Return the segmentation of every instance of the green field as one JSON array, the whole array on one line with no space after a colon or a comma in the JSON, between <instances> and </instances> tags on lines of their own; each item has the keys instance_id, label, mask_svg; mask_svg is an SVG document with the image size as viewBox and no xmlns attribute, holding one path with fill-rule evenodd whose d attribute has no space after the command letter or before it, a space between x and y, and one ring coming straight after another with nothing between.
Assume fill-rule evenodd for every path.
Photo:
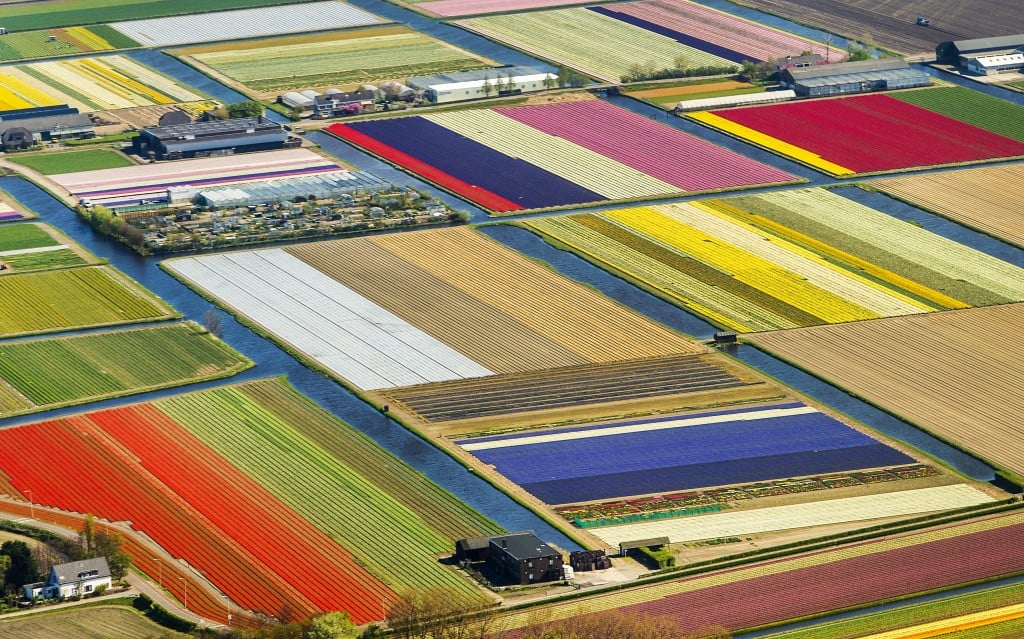
<instances>
[{"instance_id":1,"label":"green field","mask_svg":"<svg viewBox=\"0 0 1024 639\"><path fill-rule=\"evenodd\" d=\"M53 237L37 224L13 224L5 226L0 234L0 252L50 246L59 244Z\"/></svg>"},{"instance_id":2,"label":"green field","mask_svg":"<svg viewBox=\"0 0 1024 639\"><path fill-rule=\"evenodd\" d=\"M92 266L81 268L13 274L0 278L0 337L58 331L79 328L140 322L175 317L176 313L169 306L110 267L104 266Z\"/></svg>"},{"instance_id":3,"label":"green field","mask_svg":"<svg viewBox=\"0 0 1024 639\"><path fill-rule=\"evenodd\" d=\"M938 87L920 90L895 92L889 94L896 98L941 114L1019 141L1024 142L1024 108L1004 100L962 87Z\"/></svg>"},{"instance_id":4,"label":"green field","mask_svg":"<svg viewBox=\"0 0 1024 639\"><path fill-rule=\"evenodd\" d=\"M184 638L191 636L173 631L156 624L128 605L109 605L68 608L42 612L29 616L0 620L0 635L7 639L147 639L157 638L168 639Z\"/></svg>"},{"instance_id":5,"label":"green field","mask_svg":"<svg viewBox=\"0 0 1024 639\"><path fill-rule=\"evenodd\" d=\"M6 256L0 255L0 262L4 262L10 268L17 272L23 272L82 266L87 264L86 260L73 250L69 249L59 249L59 250L11 255Z\"/></svg>"},{"instance_id":6,"label":"green field","mask_svg":"<svg viewBox=\"0 0 1024 639\"><path fill-rule=\"evenodd\" d=\"M3 26L12 31L21 31L132 20L173 15L178 15L273 5L290 4L294 0L219 0L215 3L204 0L46 0L37 2L22 3L3 6Z\"/></svg>"},{"instance_id":7,"label":"green field","mask_svg":"<svg viewBox=\"0 0 1024 639\"><path fill-rule=\"evenodd\" d=\"M113 331L68 337L39 339L0 344L0 378L33 404L33 409L10 411L16 413L79 403L232 375L250 366L250 362L195 323L185 322L138 329Z\"/></svg>"},{"instance_id":8,"label":"green field","mask_svg":"<svg viewBox=\"0 0 1024 639\"><path fill-rule=\"evenodd\" d=\"M817 624L797 630L779 632L767 636L762 639L857 639L868 635L916 625L1019 603L1024 600L1024 584L1015 584L952 597L945 597L932 602L902 606L886 611L858 616L844 620ZM1017 620L961 632L949 635L958 639L980 639L984 637L1008 637L1021 636L1024 631L1024 620ZM1016 631L1006 633L1007 627L1012 628Z\"/></svg>"},{"instance_id":9,"label":"green field","mask_svg":"<svg viewBox=\"0 0 1024 639\"><path fill-rule=\"evenodd\" d=\"M139 47L139 43L107 25L95 25L87 27L74 27L69 31L61 28L35 31L23 31L6 34L0 41L0 61L14 61L28 59L71 55L90 52Z\"/></svg>"},{"instance_id":10,"label":"green field","mask_svg":"<svg viewBox=\"0 0 1024 639\"><path fill-rule=\"evenodd\" d=\"M159 400L153 403L325 533L336 539L376 576L398 591L443 586L473 595L479 591L456 572L436 561L439 555L451 553L455 538L493 534L501 529L367 439L278 380L263 381Z\"/></svg>"},{"instance_id":11,"label":"green field","mask_svg":"<svg viewBox=\"0 0 1024 639\"><path fill-rule=\"evenodd\" d=\"M113 150L99 149L89 149L63 152L7 156L10 161L34 170L46 175L129 166L134 164L123 155Z\"/></svg>"}]
</instances>

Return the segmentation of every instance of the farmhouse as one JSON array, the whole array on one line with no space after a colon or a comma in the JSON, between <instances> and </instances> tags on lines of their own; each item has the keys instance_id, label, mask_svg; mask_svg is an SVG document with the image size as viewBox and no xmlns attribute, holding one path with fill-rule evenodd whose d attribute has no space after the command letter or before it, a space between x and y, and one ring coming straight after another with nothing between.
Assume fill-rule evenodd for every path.
<instances>
[{"instance_id":1,"label":"farmhouse","mask_svg":"<svg viewBox=\"0 0 1024 639\"><path fill-rule=\"evenodd\" d=\"M228 155L237 153L298 146L299 140L292 140L283 126L260 117L243 118L144 128L133 140L133 150L139 154L161 160Z\"/></svg>"},{"instance_id":2,"label":"farmhouse","mask_svg":"<svg viewBox=\"0 0 1024 639\"><path fill-rule=\"evenodd\" d=\"M45 599L77 597L92 594L100 587L109 588L112 583L110 569L106 559L102 557L56 565L52 567L47 581L23 585L23 591L26 599Z\"/></svg>"},{"instance_id":3,"label":"farmhouse","mask_svg":"<svg viewBox=\"0 0 1024 639\"><path fill-rule=\"evenodd\" d=\"M1024 34L1006 36L943 42L936 46L936 61L941 64L946 64L962 67L966 67L971 58L1013 53L1015 49L1024 48Z\"/></svg>"},{"instance_id":4,"label":"farmhouse","mask_svg":"<svg viewBox=\"0 0 1024 639\"><path fill-rule=\"evenodd\" d=\"M408 78L407 85L421 95L425 101L435 103L444 103L484 98L492 96L518 94L524 92L537 91L557 86L557 76L551 73L538 71L530 67L522 66L504 68L466 71L449 74Z\"/></svg>"},{"instance_id":5,"label":"farmhouse","mask_svg":"<svg viewBox=\"0 0 1024 639\"><path fill-rule=\"evenodd\" d=\"M1007 54L991 55L972 57L968 58L966 66L969 72L981 75L994 75L1009 72L1019 72L1024 70L1024 52L1015 52Z\"/></svg>"},{"instance_id":6,"label":"farmhouse","mask_svg":"<svg viewBox=\"0 0 1024 639\"><path fill-rule=\"evenodd\" d=\"M814 97L927 86L931 83L929 77L924 71L911 67L904 60L893 58L887 59L869 60L787 69L782 72L781 83L784 87L793 89L799 97Z\"/></svg>"},{"instance_id":7,"label":"farmhouse","mask_svg":"<svg viewBox=\"0 0 1024 639\"><path fill-rule=\"evenodd\" d=\"M523 585L540 582L558 581L563 578L563 559L561 553L542 541L532 533L523 532L489 538L489 565L497 574L510 579L514 582Z\"/></svg>"},{"instance_id":8,"label":"farmhouse","mask_svg":"<svg viewBox=\"0 0 1024 639\"><path fill-rule=\"evenodd\" d=\"M5 118L0 121L0 134L5 144L17 142L16 146L21 144L30 136L32 144L52 140L71 138L89 138L94 137L95 131L91 120L88 115L76 113L22 118L9 120Z\"/></svg>"},{"instance_id":9,"label":"farmhouse","mask_svg":"<svg viewBox=\"0 0 1024 639\"><path fill-rule=\"evenodd\" d=\"M376 97L375 91L362 89L350 92L344 92L337 89L329 89L322 94L315 97L312 105L313 117L320 118L327 118L360 113L365 109L373 105Z\"/></svg>"}]
</instances>

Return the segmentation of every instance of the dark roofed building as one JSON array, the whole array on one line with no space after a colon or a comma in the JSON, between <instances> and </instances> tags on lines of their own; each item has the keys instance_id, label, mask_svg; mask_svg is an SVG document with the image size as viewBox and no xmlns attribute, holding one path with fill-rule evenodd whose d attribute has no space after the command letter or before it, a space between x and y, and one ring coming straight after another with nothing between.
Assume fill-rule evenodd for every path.
<instances>
[{"instance_id":1,"label":"dark roofed building","mask_svg":"<svg viewBox=\"0 0 1024 639\"><path fill-rule=\"evenodd\" d=\"M788 69L798 69L827 64L826 60L820 54L814 53L797 56L788 56L778 59L776 66L776 71L781 72Z\"/></svg>"},{"instance_id":2,"label":"dark roofed building","mask_svg":"<svg viewBox=\"0 0 1024 639\"><path fill-rule=\"evenodd\" d=\"M312 108L314 117L321 118L327 118L360 113L365 109L373 105L375 100L375 92L368 90L359 90L351 92L345 92L337 91L328 91L313 98Z\"/></svg>"},{"instance_id":3,"label":"dark roofed building","mask_svg":"<svg viewBox=\"0 0 1024 639\"><path fill-rule=\"evenodd\" d=\"M525 532L492 537L489 541L490 556L489 564L496 573L521 585L533 583L556 581L563 579L563 557L559 552L531 533Z\"/></svg>"},{"instance_id":4,"label":"dark roofed building","mask_svg":"<svg viewBox=\"0 0 1024 639\"><path fill-rule=\"evenodd\" d=\"M18 119L9 121L5 120L0 121L0 135L6 135L11 129L22 129L30 132L33 142L41 142L55 139L76 138L90 138L96 136L93 123L87 114L71 113L73 114L50 115L38 117Z\"/></svg>"},{"instance_id":5,"label":"dark roofed building","mask_svg":"<svg viewBox=\"0 0 1024 639\"><path fill-rule=\"evenodd\" d=\"M1016 49L1024 46L1024 34L943 42L936 46L936 59L938 63L960 66L966 66L968 58L984 55L995 55L1005 53L1011 53Z\"/></svg>"},{"instance_id":6,"label":"dark roofed building","mask_svg":"<svg viewBox=\"0 0 1024 639\"><path fill-rule=\"evenodd\" d=\"M32 146L34 140L31 132L20 126L15 126L4 130L0 137L0 144L5 150L16 149L23 149Z\"/></svg>"},{"instance_id":7,"label":"dark roofed building","mask_svg":"<svg viewBox=\"0 0 1024 639\"><path fill-rule=\"evenodd\" d=\"M455 544L455 557L458 562L474 562L487 561L490 555L490 537L476 537L457 540Z\"/></svg>"},{"instance_id":8,"label":"dark roofed building","mask_svg":"<svg viewBox=\"0 0 1024 639\"><path fill-rule=\"evenodd\" d=\"M799 97L814 97L926 86L930 86L930 77L922 70L909 66L903 59L887 58L787 69L782 72L781 85L793 89Z\"/></svg>"},{"instance_id":9,"label":"dark roofed building","mask_svg":"<svg viewBox=\"0 0 1024 639\"><path fill-rule=\"evenodd\" d=\"M161 115L158 121L158 126L163 127L175 125L188 124L192 122L190 115L186 112L178 109L167 111L167 112Z\"/></svg>"},{"instance_id":10,"label":"dark roofed building","mask_svg":"<svg viewBox=\"0 0 1024 639\"><path fill-rule=\"evenodd\" d=\"M160 159L175 159L213 156L281 148L300 144L298 139L292 141L283 126L261 117L220 120L144 128L133 140L133 148L137 153Z\"/></svg>"}]
</instances>

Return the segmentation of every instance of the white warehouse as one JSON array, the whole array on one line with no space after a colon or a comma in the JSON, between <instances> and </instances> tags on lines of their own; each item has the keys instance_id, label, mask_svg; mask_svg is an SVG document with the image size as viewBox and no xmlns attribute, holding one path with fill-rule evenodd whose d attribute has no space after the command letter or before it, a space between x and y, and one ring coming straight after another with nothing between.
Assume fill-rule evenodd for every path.
<instances>
[{"instance_id":1,"label":"white warehouse","mask_svg":"<svg viewBox=\"0 0 1024 639\"><path fill-rule=\"evenodd\" d=\"M555 74L548 72L542 72L526 66L514 66L501 68L467 71L448 74L408 78L407 85L421 95L425 101L436 103L444 103L523 93L558 87L558 80Z\"/></svg>"}]
</instances>

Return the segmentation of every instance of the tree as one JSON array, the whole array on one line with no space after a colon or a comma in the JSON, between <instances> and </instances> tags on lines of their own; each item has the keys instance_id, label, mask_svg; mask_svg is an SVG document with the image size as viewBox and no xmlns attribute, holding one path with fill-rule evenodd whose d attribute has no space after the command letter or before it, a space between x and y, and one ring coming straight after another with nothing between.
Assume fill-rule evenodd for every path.
<instances>
[{"instance_id":1,"label":"tree","mask_svg":"<svg viewBox=\"0 0 1024 639\"><path fill-rule=\"evenodd\" d=\"M558 77L555 75L550 73L546 73L543 81L543 85L545 89L555 89L558 85Z\"/></svg>"},{"instance_id":2,"label":"tree","mask_svg":"<svg viewBox=\"0 0 1024 639\"><path fill-rule=\"evenodd\" d=\"M533 621L523 630L522 639L729 639L730 635L724 628L716 627L684 635L680 634L677 621L670 617L636 614L628 614L615 610L593 613L582 611L571 617L554 621Z\"/></svg>"},{"instance_id":3,"label":"tree","mask_svg":"<svg viewBox=\"0 0 1024 639\"><path fill-rule=\"evenodd\" d=\"M401 639L482 639L492 635L497 614L492 603L481 597L445 588L432 588L406 592L402 599L390 605L387 611L387 622L392 631L392 635Z\"/></svg>"},{"instance_id":4,"label":"tree","mask_svg":"<svg viewBox=\"0 0 1024 639\"><path fill-rule=\"evenodd\" d=\"M306 635L307 639L357 639L360 634L358 627L353 623L346 612L334 612L313 617Z\"/></svg>"},{"instance_id":5,"label":"tree","mask_svg":"<svg viewBox=\"0 0 1024 639\"><path fill-rule=\"evenodd\" d=\"M489 74L484 76L482 89L485 97L489 97L493 93L494 87L491 81Z\"/></svg>"},{"instance_id":6,"label":"tree","mask_svg":"<svg viewBox=\"0 0 1024 639\"><path fill-rule=\"evenodd\" d=\"M37 581L39 577L35 560L29 547L24 541L13 541L9 540L0 545L0 554L9 557L10 563L4 574L5 586L19 588L25 584Z\"/></svg>"},{"instance_id":7,"label":"tree","mask_svg":"<svg viewBox=\"0 0 1024 639\"><path fill-rule=\"evenodd\" d=\"M221 315L211 308L204 313L203 324L210 333L218 337L222 337L223 329L222 319Z\"/></svg>"},{"instance_id":8,"label":"tree","mask_svg":"<svg viewBox=\"0 0 1024 639\"><path fill-rule=\"evenodd\" d=\"M227 105L227 112L230 119L239 118L263 116L264 108L262 104L253 100L247 100L240 102Z\"/></svg>"}]
</instances>

